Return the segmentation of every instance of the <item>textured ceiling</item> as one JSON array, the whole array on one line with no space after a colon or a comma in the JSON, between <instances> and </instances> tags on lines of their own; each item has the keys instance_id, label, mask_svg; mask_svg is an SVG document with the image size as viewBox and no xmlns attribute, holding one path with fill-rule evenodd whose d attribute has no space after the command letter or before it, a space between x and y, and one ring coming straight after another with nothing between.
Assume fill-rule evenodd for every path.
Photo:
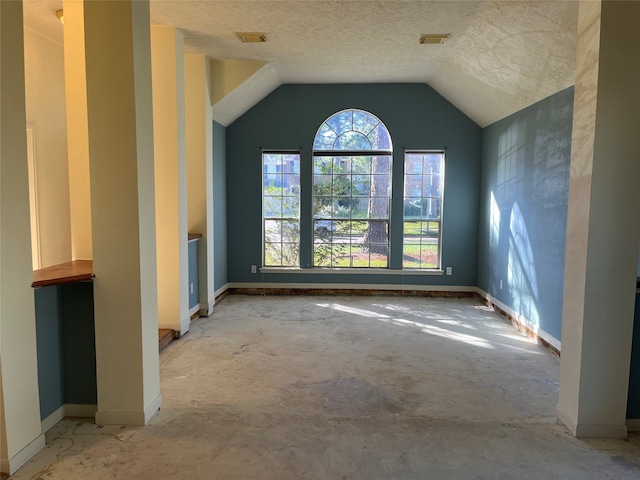
<instances>
[{"instance_id":1,"label":"textured ceiling","mask_svg":"<svg viewBox=\"0 0 640 480\"><path fill-rule=\"evenodd\" d=\"M267 60L268 89L257 80L241 86L235 96L255 102L281 83L343 83L416 82L428 84L480 125L486 126L574 83L577 10L577 1L393 1L229 1L151 0L152 24L173 25L185 31L185 50L190 53L203 53L215 59ZM25 24L61 42L62 29L53 12L63 4L58 0L25 0ZM227 124L251 106L247 101L232 102L222 99ZM423 33L451 33L451 38L444 45L418 45L418 36ZM264 44L240 43L233 32L265 32L269 40Z\"/></svg>"}]
</instances>

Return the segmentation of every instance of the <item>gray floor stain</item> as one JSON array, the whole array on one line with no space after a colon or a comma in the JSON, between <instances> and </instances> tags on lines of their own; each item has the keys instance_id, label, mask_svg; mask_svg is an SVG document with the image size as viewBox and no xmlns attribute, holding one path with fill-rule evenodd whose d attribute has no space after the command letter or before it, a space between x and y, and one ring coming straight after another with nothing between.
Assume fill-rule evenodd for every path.
<instances>
[{"instance_id":1,"label":"gray floor stain","mask_svg":"<svg viewBox=\"0 0 640 480\"><path fill-rule=\"evenodd\" d=\"M91 419L64 419L46 434L47 446L13 476L11 480L150 480L335 480L413 480L488 479L639 480L640 436L632 433L627 440L586 441L574 438L555 420L560 360L529 340L475 299L370 296L296 297L230 296L217 305L214 316L193 321L189 333L168 346L160 355L162 407L146 427L112 425L96 426Z\"/></svg>"}]
</instances>

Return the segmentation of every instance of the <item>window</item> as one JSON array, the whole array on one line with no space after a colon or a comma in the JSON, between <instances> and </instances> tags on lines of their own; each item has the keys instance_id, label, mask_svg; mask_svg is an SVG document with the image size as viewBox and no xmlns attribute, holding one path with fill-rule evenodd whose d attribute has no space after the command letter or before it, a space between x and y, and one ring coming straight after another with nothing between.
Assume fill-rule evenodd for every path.
<instances>
[{"instance_id":1,"label":"window","mask_svg":"<svg viewBox=\"0 0 640 480\"><path fill-rule=\"evenodd\" d=\"M314 139L313 184L313 261L315 267L372 267L387 268L389 264L389 228L391 188L392 145L388 130L380 120L368 112L350 109L339 112L328 118L320 127Z\"/></svg>"},{"instance_id":2,"label":"window","mask_svg":"<svg viewBox=\"0 0 640 480\"><path fill-rule=\"evenodd\" d=\"M441 214L443 194L444 166L444 152L407 152L405 156L404 203L403 269L439 269L441 264Z\"/></svg>"},{"instance_id":3,"label":"window","mask_svg":"<svg viewBox=\"0 0 640 480\"><path fill-rule=\"evenodd\" d=\"M275 152L263 152L263 265L273 267L298 267L300 263L299 255L300 235L299 221L300 215L300 152Z\"/></svg>"}]
</instances>

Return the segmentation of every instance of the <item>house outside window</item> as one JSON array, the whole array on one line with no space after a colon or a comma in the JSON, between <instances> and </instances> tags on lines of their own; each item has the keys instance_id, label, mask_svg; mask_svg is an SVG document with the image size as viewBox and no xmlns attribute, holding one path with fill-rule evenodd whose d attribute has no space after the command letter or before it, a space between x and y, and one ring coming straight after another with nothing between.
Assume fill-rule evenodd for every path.
<instances>
[{"instance_id":1,"label":"house outside window","mask_svg":"<svg viewBox=\"0 0 640 480\"><path fill-rule=\"evenodd\" d=\"M444 152L418 151L407 151L405 156L404 198L403 253L403 269L441 269L441 233L442 217L441 219L444 179Z\"/></svg>"},{"instance_id":2,"label":"house outside window","mask_svg":"<svg viewBox=\"0 0 640 480\"><path fill-rule=\"evenodd\" d=\"M263 265L269 267L298 267L300 262L300 152L265 151L263 155Z\"/></svg>"}]
</instances>

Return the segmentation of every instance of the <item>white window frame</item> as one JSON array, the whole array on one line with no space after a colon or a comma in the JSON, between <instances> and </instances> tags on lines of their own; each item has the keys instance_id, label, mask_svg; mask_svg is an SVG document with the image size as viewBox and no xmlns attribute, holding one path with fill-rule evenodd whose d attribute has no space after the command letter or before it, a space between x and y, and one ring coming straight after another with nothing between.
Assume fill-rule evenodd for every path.
<instances>
[{"instance_id":1,"label":"white window frame","mask_svg":"<svg viewBox=\"0 0 640 480\"><path fill-rule=\"evenodd\" d=\"M262 150L262 157L262 266L269 268L299 268L300 262L300 150ZM281 167L286 156L296 156L298 164L297 172L285 172L283 167L279 172L270 170L265 161L269 155L279 155ZM265 178L276 175L280 177L280 195L265 195L266 187ZM268 232L267 223L274 222L281 222L279 232L281 242L267 242L267 234L275 235L273 231ZM267 216L268 204L268 198L275 199L280 198L280 216ZM297 226L297 236L287 242L283 241L283 233L285 222ZM279 244L280 248L280 262L268 261L271 256L267 251L269 244ZM297 216L284 214L284 208L285 199L291 199L294 205L297 199ZM294 246L295 260L284 261L283 249L285 244ZM284 185L285 176L298 177L298 184Z\"/></svg>"},{"instance_id":2,"label":"white window frame","mask_svg":"<svg viewBox=\"0 0 640 480\"><path fill-rule=\"evenodd\" d=\"M403 223L402 268L406 271L441 271L442 265L442 220L443 216L446 156L444 151L436 150L406 150L404 160L403 197ZM441 161L439 168L439 172L435 172L440 180L440 184L438 189L439 195L434 195L432 191L427 194L423 190L418 198L415 194L415 187L408 184L408 178L413 177L420 177L422 186L424 183L424 177L429 177L429 186L433 187L434 172L426 172L422 168L419 173L415 173L415 168L407 168L409 157L419 155L423 157L429 155L440 155ZM406 234L406 224L409 220L420 223L417 230L419 236L418 241L418 266L407 266L404 257L408 255L407 246L417 245L413 243L407 243ZM430 215L426 215L420 212L416 219L408 220L406 215L407 203L415 204L421 209L424 199L436 199L439 203L439 215L434 218ZM423 246L433 245L433 237L428 234L433 223L437 224L436 264L425 267L426 260L423 260ZM422 227L424 222L428 225L426 231Z\"/></svg>"}]
</instances>

